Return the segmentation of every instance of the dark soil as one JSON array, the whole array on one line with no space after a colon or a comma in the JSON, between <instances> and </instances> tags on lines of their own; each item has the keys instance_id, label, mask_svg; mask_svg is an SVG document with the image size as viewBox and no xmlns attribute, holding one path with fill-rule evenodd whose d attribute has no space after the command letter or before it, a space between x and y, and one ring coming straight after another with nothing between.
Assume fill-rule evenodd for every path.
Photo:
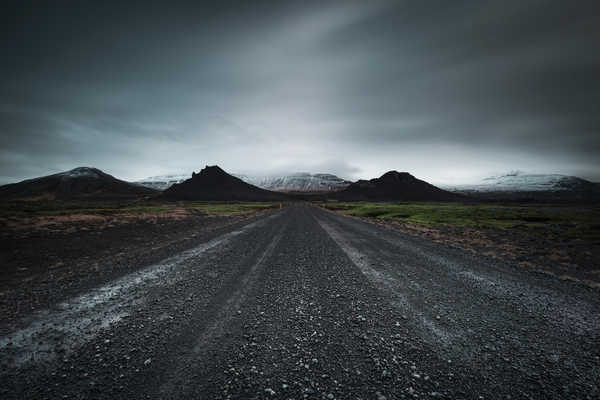
<instances>
[{"instance_id":1,"label":"dark soil","mask_svg":"<svg viewBox=\"0 0 600 400\"><path fill-rule=\"evenodd\" d=\"M73 223L68 230L59 230L30 231L26 232L0 231L0 313L2 317L0 333L11 327L17 319L36 310L50 307L60 301L146 265L159 261L172 254L186 249L220 234L225 230L254 217L250 215L220 217L191 215L183 219L163 218L141 219L118 225L99 225L94 221Z\"/></svg>"}]
</instances>

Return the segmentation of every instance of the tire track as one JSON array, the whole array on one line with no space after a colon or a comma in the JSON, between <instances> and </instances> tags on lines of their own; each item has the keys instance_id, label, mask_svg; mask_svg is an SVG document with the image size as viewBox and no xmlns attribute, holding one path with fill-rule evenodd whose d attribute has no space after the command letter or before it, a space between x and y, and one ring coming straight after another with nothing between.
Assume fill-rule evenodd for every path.
<instances>
[{"instance_id":1,"label":"tire track","mask_svg":"<svg viewBox=\"0 0 600 400\"><path fill-rule=\"evenodd\" d=\"M570 284L512 268L453 249L431 243L425 240L408 237L352 219L315 209L315 218L366 276L399 307L412 310L413 327L432 345L437 345L440 353L474 371L483 370L493 386L500 391L509 379L516 385L545 386L555 386L554 390L560 391L570 387L594 387L592 376L597 376L599 353L594 349L600 342L600 310L589 289L578 294ZM558 362L570 367L557 379L555 370Z\"/></svg>"},{"instance_id":2,"label":"tire track","mask_svg":"<svg viewBox=\"0 0 600 400\"><path fill-rule=\"evenodd\" d=\"M178 360L177 364L163 381L158 390L161 398L171 397L184 398L188 382L182 377L185 377L184 370L195 369L201 374L204 369L202 363L205 354L212 352L219 347L218 341L226 332L228 326L243 304L248 300L248 296L256 284L263 270L265 264L279 244L288 223L284 223L270 240L255 262L250 267L236 282L233 289L228 287L225 300L219 296L214 300L218 308L216 312L212 312L202 331L198 333L198 337L187 355Z\"/></svg>"},{"instance_id":3,"label":"tire track","mask_svg":"<svg viewBox=\"0 0 600 400\"><path fill-rule=\"evenodd\" d=\"M403 286L400 281L390 274L372 267L373 265L382 263L379 259L377 263L355 247L336 229L331 225L318 218L317 219L318 223L347 255L350 259L359 269L374 285L385 292L391 300L392 303L402 309L404 313L410 314L413 321L417 321L417 326L420 327L423 336L429 337L431 342L437 342L442 344L447 347L455 345L458 339L463 333L459 331L451 332L429 317L413 303L408 298L404 292L398 289Z\"/></svg>"},{"instance_id":4,"label":"tire track","mask_svg":"<svg viewBox=\"0 0 600 400\"><path fill-rule=\"evenodd\" d=\"M237 230L225 234L162 261L129 274L89 292L58 304L55 309L38 311L27 326L0 338L0 352L11 367L18 367L24 364L43 362L52 360L59 354L71 353L83 344L95 338L100 331L119 323L123 318L130 315L133 308L145 303L145 294L159 287L174 285L186 276L182 271L183 267L192 263L198 268L202 268L202 258L212 251L216 251L234 238L264 225L281 214L276 214L248 224Z\"/></svg>"}]
</instances>

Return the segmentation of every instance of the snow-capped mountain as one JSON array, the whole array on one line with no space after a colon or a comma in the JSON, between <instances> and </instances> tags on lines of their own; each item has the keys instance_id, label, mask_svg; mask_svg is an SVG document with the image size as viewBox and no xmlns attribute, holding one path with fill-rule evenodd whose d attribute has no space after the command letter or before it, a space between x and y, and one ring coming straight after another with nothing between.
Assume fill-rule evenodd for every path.
<instances>
[{"instance_id":1,"label":"snow-capped mountain","mask_svg":"<svg viewBox=\"0 0 600 400\"><path fill-rule=\"evenodd\" d=\"M490 191L517 192L554 191L562 191L569 190L573 191L586 190L595 184L589 181L573 176L557 174L529 174L517 171L501 175L493 176L484 179L476 184L455 186L448 188L459 191L492 192Z\"/></svg>"},{"instance_id":2,"label":"snow-capped mountain","mask_svg":"<svg viewBox=\"0 0 600 400\"><path fill-rule=\"evenodd\" d=\"M83 177L96 178L100 178L105 174L97 168L87 167L78 167L71 170L62 172L55 175L63 177L63 179L78 178Z\"/></svg>"},{"instance_id":3,"label":"snow-capped mountain","mask_svg":"<svg viewBox=\"0 0 600 400\"><path fill-rule=\"evenodd\" d=\"M171 186L182 182L192 177L191 173L187 174L178 174L166 175L154 176L146 178L142 180L136 181L133 183L143 186L159 190L165 190Z\"/></svg>"},{"instance_id":4,"label":"snow-capped mountain","mask_svg":"<svg viewBox=\"0 0 600 400\"><path fill-rule=\"evenodd\" d=\"M305 173L295 173L286 175L260 176L252 176L237 174L233 175L249 183L267 190L287 192L315 192L336 191L344 189L352 183L332 174L322 173L315 174Z\"/></svg>"},{"instance_id":5,"label":"snow-capped mountain","mask_svg":"<svg viewBox=\"0 0 600 400\"><path fill-rule=\"evenodd\" d=\"M50 175L26 180L16 183L0 186L0 197L8 199L33 200L43 200L89 199L97 200L104 199L124 199L155 195L156 191L118 179L96 168L86 167L79 167L71 170Z\"/></svg>"},{"instance_id":6,"label":"snow-capped mountain","mask_svg":"<svg viewBox=\"0 0 600 400\"><path fill-rule=\"evenodd\" d=\"M317 174L303 173L293 173L291 174L271 175L267 176L236 174L232 175L246 182L264 189L273 191L294 192L336 191L346 188L351 182L345 180L331 174L321 173ZM180 183L192 177L191 173L185 174L164 175L151 177L135 182L137 184L151 188L161 190L165 190L174 184Z\"/></svg>"},{"instance_id":7,"label":"snow-capped mountain","mask_svg":"<svg viewBox=\"0 0 600 400\"><path fill-rule=\"evenodd\" d=\"M540 201L596 201L600 199L600 184L588 181L579 177L557 174L529 174L518 171L486 178L475 184L443 187L447 190L464 194L478 198L492 200L517 200Z\"/></svg>"}]
</instances>

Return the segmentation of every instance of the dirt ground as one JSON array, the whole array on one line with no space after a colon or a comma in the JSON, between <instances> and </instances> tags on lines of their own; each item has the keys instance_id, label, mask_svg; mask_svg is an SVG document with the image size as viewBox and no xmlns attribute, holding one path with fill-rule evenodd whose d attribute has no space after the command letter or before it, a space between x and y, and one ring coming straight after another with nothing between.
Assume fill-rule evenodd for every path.
<instances>
[{"instance_id":1,"label":"dirt ground","mask_svg":"<svg viewBox=\"0 0 600 400\"><path fill-rule=\"evenodd\" d=\"M191 213L143 214L110 216L92 215L77 215L23 218L1 221L0 230L0 312L5 322L16 321L20 315L51 306L86 289L118 277L142 266L157 262L175 252L184 250L209 239L232 226L270 211L260 211L236 216L209 216Z\"/></svg>"}]
</instances>

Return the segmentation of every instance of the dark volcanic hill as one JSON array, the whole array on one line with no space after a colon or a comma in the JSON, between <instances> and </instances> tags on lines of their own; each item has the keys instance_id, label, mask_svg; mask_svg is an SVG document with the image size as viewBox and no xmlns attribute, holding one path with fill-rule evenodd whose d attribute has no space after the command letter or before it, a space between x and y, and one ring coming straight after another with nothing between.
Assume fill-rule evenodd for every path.
<instances>
[{"instance_id":1,"label":"dark volcanic hill","mask_svg":"<svg viewBox=\"0 0 600 400\"><path fill-rule=\"evenodd\" d=\"M133 198L148 195L154 195L158 191L120 180L95 168L85 167L79 167L72 170L51 175L27 180L12 184L5 185L0 187L0 198L19 200L55 200L82 199L99 200Z\"/></svg>"},{"instance_id":2,"label":"dark volcanic hill","mask_svg":"<svg viewBox=\"0 0 600 400\"><path fill-rule=\"evenodd\" d=\"M440 189L424 181L418 179L406 172L389 171L379 178L368 180L360 180L352 184L345 189L335 194L334 197L340 200L351 201L456 201L465 200L466 197Z\"/></svg>"},{"instance_id":3,"label":"dark volcanic hill","mask_svg":"<svg viewBox=\"0 0 600 400\"><path fill-rule=\"evenodd\" d=\"M167 199L176 200L231 201L279 201L287 199L285 194L268 191L249 184L227 173L217 166L207 166L198 173L194 173L191 178L181 183L173 185L163 192L163 197Z\"/></svg>"}]
</instances>

